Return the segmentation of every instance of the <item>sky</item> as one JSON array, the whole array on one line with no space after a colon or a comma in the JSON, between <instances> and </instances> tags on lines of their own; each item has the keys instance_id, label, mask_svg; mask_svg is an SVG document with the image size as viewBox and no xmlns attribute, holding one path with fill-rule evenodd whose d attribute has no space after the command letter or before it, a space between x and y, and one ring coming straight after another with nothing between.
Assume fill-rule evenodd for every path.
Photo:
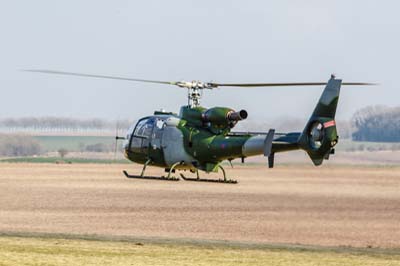
<instances>
[{"instance_id":1,"label":"sky","mask_svg":"<svg viewBox=\"0 0 400 266\"><path fill-rule=\"evenodd\" d=\"M400 1L349 1L341 0L333 1L257 0L241 1L237 0L203 1L185 0L149 0L145 1L125 0L64 0L8 1L0 0L0 117L53 116L134 120L160 109L178 112L180 106L186 104L186 90L177 87L112 80L105 80L22 72L21 69L44 69L173 81L192 80L223 82L294 82L327 81L333 72L345 81L377 82L381 85L370 87L343 87L337 114L338 119L349 119L355 111L368 105L400 106L400 90L397 78L400 70L400 28ZM284 117L308 118L321 94L323 87L291 87L287 88L224 88L204 92L202 103L206 107L223 106L247 110L252 120L266 121Z\"/></svg>"}]
</instances>

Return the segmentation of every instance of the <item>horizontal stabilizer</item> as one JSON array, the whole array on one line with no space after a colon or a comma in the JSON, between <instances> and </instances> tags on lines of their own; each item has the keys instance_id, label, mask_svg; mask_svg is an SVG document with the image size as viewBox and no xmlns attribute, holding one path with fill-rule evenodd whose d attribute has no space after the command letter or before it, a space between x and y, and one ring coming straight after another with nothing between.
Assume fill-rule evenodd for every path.
<instances>
[{"instance_id":1,"label":"horizontal stabilizer","mask_svg":"<svg viewBox=\"0 0 400 266\"><path fill-rule=\"evenodd\" d=\"M264 156L268 157L269 156L270 156L272 148L272 143L274 138L275 130L276 129L270 129L265 139L264 144Z\"/></svg>"}]
</instances>

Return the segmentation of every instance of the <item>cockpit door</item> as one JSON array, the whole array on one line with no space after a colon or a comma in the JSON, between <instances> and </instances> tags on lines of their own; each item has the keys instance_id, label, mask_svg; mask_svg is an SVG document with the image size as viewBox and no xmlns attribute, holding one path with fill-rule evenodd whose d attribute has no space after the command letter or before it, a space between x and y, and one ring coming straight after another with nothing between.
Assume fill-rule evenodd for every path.
<instances>
[{"instance_id":1,"label":"cockpit door","mask_svg":"<svg viewBox=\"0 0 400 266\"><path fill-rule=\"evenodd\" d=\"M131 137L130 147L130 151L136 153L148 154L148 151L150 147L150 143L154 126L155 119L153 118L146 118L141 120L140 120L137 124L133 133Z\"/></svg>"},{"instance_id":2,"label":"cockpit door","mask_svg":"<svg viewBox=\"0 0 400 266\"><path fill-rule=\"evenodd\" d=\"M158 165L164 165L164 157L162 145L162 138L165 126L165 119L158 117L149 117L141 120L137 123L135 127L130 136L129 151L139 156L144 160L151 159L153 164Z\"/></svg>"},{"instance_id":3,"label":"cockpit door","mask_svg":"<svg viewBox=\"0 0 400 266\"><path fill-rule=\"evenodd\" d=\"M162 136L164 128L164 120L160 118L156 118L155 120L153 132L151 140L151 145L153 149L160 149L162 148L161 145Z\"/></svg>"},{"instance_id":4,"label":"cockpit door","mask_svg":"<svg viewBox=\"0 0 400 266\"><path fill-rule=\"evenodd\" d=\"M164 125L165 120L161 118L157 117L156 117L154 121L154 127L152 135L150 141L151 141L150 146L149 155L153 161L155 163L160 165L164 164L164 157L162 145L162 137L164 130L165 126Z\"/></svg>"}]
</instances>

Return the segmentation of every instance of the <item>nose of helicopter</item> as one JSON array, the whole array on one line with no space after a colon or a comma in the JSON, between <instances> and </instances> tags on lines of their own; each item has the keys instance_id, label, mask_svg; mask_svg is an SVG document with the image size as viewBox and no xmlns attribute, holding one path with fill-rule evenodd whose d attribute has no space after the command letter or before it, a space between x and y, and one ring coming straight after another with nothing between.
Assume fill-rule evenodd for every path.
<instances>
[{"instance_id":1,"label":"nose of helicopter","mask_svg":"<svg viewBox=\"0 0 400 266\"><path fill-rule=\"evenodd\" d=\"M123 154L126 159L130 159L128 157L129 143L129 139L127 138L126 137L122 145Z\"/></svg>"}]
</instances>

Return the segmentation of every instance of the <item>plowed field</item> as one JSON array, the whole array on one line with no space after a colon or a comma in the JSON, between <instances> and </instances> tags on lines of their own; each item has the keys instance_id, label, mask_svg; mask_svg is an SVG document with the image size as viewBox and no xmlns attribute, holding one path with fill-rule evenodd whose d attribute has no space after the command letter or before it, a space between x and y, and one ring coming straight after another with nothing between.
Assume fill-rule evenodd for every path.
<instances>
[{"instance_id":1,"label":"plowed field","mask_svg":"<svg viewBox=\"0 0 400 266\"><path fill-rule=\"evenodd\" d=\"M256 165L239 166L227 171L240 182L236 185L179 181L179 182L126 179L120 171L127 167L130 172L140 172L140 165L97 165L10 164L2 163L0 167L0 232L52 233L90 235L185 239L229 240L243 242L368 247L400 248L400 167L325 166L318 168L310 166L278 166L270 171L266 166ZM162 173L161 169L149 168L148 175L158 175Z\"/></svg>"}]
</instances>

